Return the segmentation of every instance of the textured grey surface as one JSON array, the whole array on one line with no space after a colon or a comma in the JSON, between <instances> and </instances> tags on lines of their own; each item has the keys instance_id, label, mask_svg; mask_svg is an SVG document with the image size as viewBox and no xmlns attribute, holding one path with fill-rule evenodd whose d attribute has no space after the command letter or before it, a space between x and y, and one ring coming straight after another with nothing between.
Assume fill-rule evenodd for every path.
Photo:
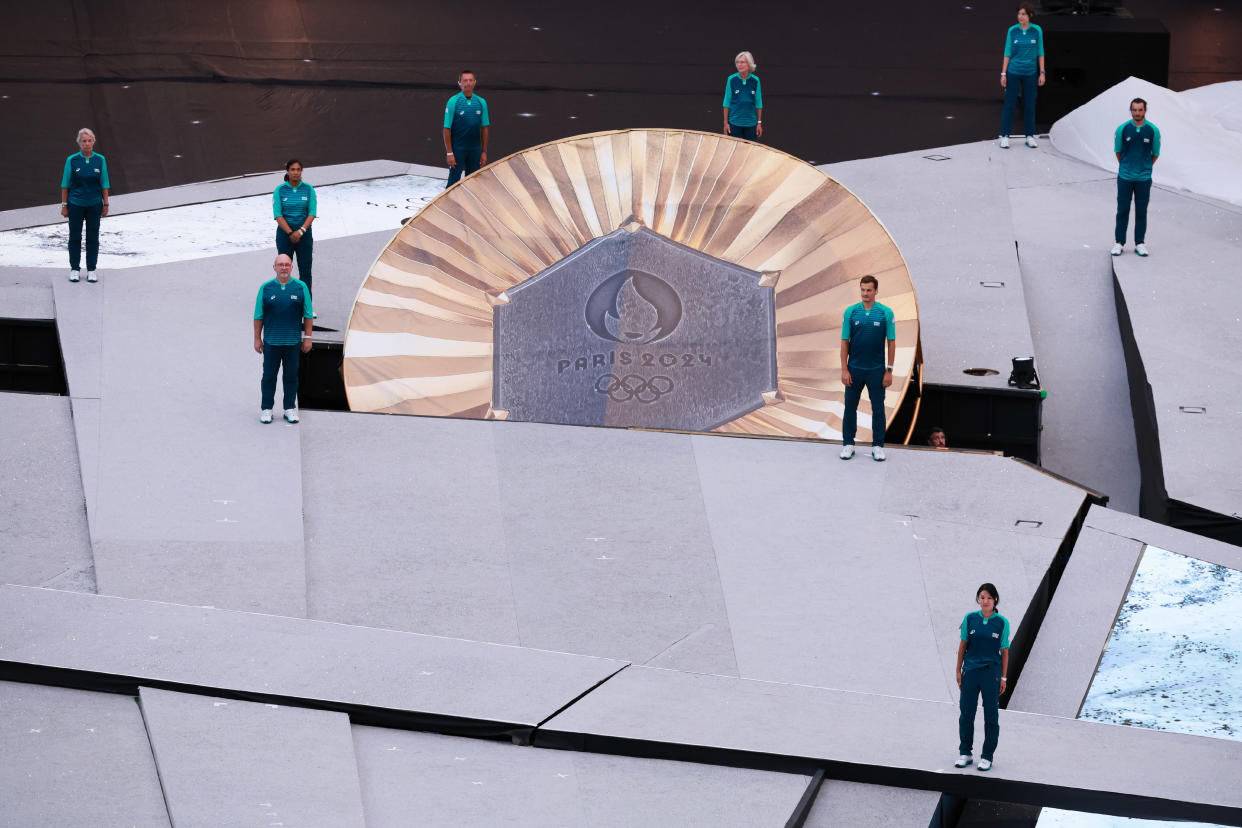
<instances>
[{"instance_id":1,"label":"textured grey surface","mask_svg":"<svg viewBox=\"0 0 1242 828\"><path fill-rule=\"evenodd\" d=\"M1229 809L1230 816L1242 821L1242 791L1233 781L1242 762L1242 743L1001 710L999 747L991 774L955 769L958 709L956 704L677 672L636 666L628 668L546 724L535 743L568 735L591 737L624 737L628 739L846 763L862 773L875 774L878 767L900 772L914 783L949 787L969 796L985 798L999 779L1034 786L1045 803L1065 807L1068 801L1107 813L1125 808L1123 797L1142 797Z\"/></svg>"},{"instance_id":2,"label":"textured grey surface","mask_svg":"<svg viewBox=\"0 0 1242 828\"><path fill-rule=\"evenodd\" d=\"M1011 694L1009 709L1076 719L1088 691L1129 586L1143 548L1140 542L1085 527L1080 534L1021 675Z\"/></svg>"},{"instance_id":3,"label":"textured grey surface","mask_svg":"<svg viewBox=\"0 0 1242 828\"><path fill-rule=\"evenodd\" d=\"M1193 534L1114 510L1093 506L1088 513L1085 525L1098 530L1162 548L1186 556L1235 569L1242 569L1242 549L1234 545Z\"/></svg>"},{"instance_id":4,"label":"textured grey surface","mask_svg":"<svg viewBox=\"0 0 1242 828\"><path fill-rule=\"evenodd\" d=\"M54 318L54 306L50 285L27 285L23 284L13 285L0 283L0 318L9 319L38 320L50 320Z\"/></svg>"},{"instance_id":5,"label":"textured grey surface","mask_svg":"<svg viewBox=\"0 0 1242 828\"><path fill-rule=\"evenodd\" d=\"M633 426L708 431L763 406L762 394L776 388L776 343L773 289L759 286L761 275L668 240L642 227L632 233L623 228L593 241L506 293L510 301L495 308L495 406L514 420L589 425Z\"/></svg>"},{"instance_id":6,"label":"textured grey surface","mask_svg":"<svg viewBox=\"0 0 1242 828\"><path fill-rule=\"evenodd\" d=\"M658 663L711 672L736 672L710 535L698 490L698 474L687 436L447 419L309 412L304 422L309 602L312 617ZM341 478L341 467L355 470Z\"/></svg>"},{"instance_id":7,"label":"textured grey surface","mask_svg":"<svg viewBox=\"0 0 1242 828\"><path fill-rule=\"evenodd\" d=\"M1022 280L1015 253L1009 201L998 149L990 141L822 166L823 170L859 196L881 220L905 256L918 297L925 382L961 386L1005 388L1013 357L1035 354L1029 330ZM990 368L998 375L978 377L961 373L967 368ZM982 281L1004 281L1004 288L981 287ZM950 160L930 161L928 155L948 156ZM884 302L884 285L880 284L879 301Z\"/></svg>"},{"instance_id":8,"label":"textured grey surface","mask_svg":"<svg viewBox=\"0 0 1242 828\"><path fill-rule=\"evenodd\" d=\"M130 677L147 684L163 682L218 690L311 700L323 704L346 704L518 724L535 724L625 665L619 661L259 614L13 586L0 586L0 656L11 663Z\"/></svg>"},{"instance_id":9,"label":"textured grey surface","mask_svg":"<svg viewBox=\"0 0 1242 828\"><path fill-rule=\"evenodd\" d=\"M56 285L57 311L72 396L99 398L92 524L100 590L113 594L301 615L305 609L298 429L281 423L263 427L257 420L260 357L252 350L251 320L256 287L271 276L271 254L260 252L110 272L96 285Z\"/></svg>"},{"instance_id":10,"label":"textured grey surface","mask_svg":"<svg viewBox=\"0 0 1242 828\"><path fill-rule=\"evenodd\" d=\"M368 822L373 826L422 825L492 826L615 826L619 828L638 825L718 826L783 826L796 807L809 780L805 776L676 762L543 749L432 734L355 726L353 732Z\"/></svg>"},{"instance_id":11,"label":"textured grey surface","mask_svg":"<svg viewBox=\"0 0 1242 828\"><path fill-rule=\"evenodd\" d=\"M0 393L0 421L4 436L0 441L0 582L39 586L55 581L60 588L94 591L93 562L69 398L48 395Z\"/></svg>"},{"instance_id":12,"label":"textured grey surface","mask_svg":"<svg viewBox=\"0 0 1242 828\"><path fill-rule=\"evenodd\" d=\"M80 477L84 495L87 519L92 541L96 538L94 524L98 511L98 485L100 442L100 402L99 398L81 397L74 397L70 399L74 434L76 441Z\"/></svg>"},{"instance_id":13,"label":"textured grey surface","mask_svg":"<svg viewBox=\"0 0 1242 828\"><path fill-rule=\"evenodd\" d=\"M1140 478L1125 361L1118 326L1109 249L1115 198L1115 179L1063 185L1035 186L1010 190L1014 224L1041 385L1049 393L1042 406L1041 461L1045 467L1109 495L1111 508L1137 513ZM1015 161L1006 168L1012 172L1023 165Z\"/></svg>"},{"instance_id":14,"label":"textured grey surface","mask_svg":"<svg viewBox=\"0 0 1242 828\"><path fill-rule=\"evenodd\" d=\"M1239 450L1236 435L1242 401L1234 358L1242 349L1242 326L1237 308L1238 243L1242 236L1242 208L1228 207L1154 186L1148 215L1150 258L1142 259L1128 252L1112 262L1124 296L1154 401L1167 496L1225 515L1242 514L1242 477L1238 476ZM1178 406L1205 406L1206 414L1190 414L1180 411Z\"/></svg>"},{"instance_id":15,"label":"textured grey surface","mask_svg":"<svg viewBox=\"0 0 1242 828\"><path fill-rule=\"evenodd\" d=\"M169 814L178 828L228 826L286 825L361 828L365 823L349 718L344 714L143 688L139 699Z\"/></svg>"},{"instance_id":16,"label":"textured grey surface","mask_svg":"<svg viewBox=\"0 0 1242 828\"><path fill-rule=\"evenodd\" d=\"M170 824L141 713L133 697L0 681L0 742L5 748L0 767L0 790L3 794L0 827L115 825L120 826L166 826Z\"/></svg>"},{"instance_id":17,"label":"textured grey surface","mask_svg":"<svg viewBox=\"0 0 1242 828\"><path fill-rule=\"evenodd\" d=\"M843 826L866 826L870 828L927 828L941 797L940 792L897 788L886 786L828 779L824 781L805 824L809 828L839 828Z\"/></svg>"}]
</instances>

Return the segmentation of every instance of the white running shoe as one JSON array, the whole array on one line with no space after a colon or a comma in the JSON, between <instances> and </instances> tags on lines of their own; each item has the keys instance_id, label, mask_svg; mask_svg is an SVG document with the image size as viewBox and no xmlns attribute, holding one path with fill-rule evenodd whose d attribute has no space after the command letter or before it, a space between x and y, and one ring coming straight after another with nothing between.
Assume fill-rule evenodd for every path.
<instances>
[{"instance_id":1,"label":"white running shoe","mask_svg":"<svg viewBox=\"0 0 1242 828\"><path fill-rule=\"evenodd\" d=\"M1010 146L1009 140L1009 136L1003 135L999 137L999 147L1006 149Z\"/></svg>"},{"instance_id":2,"label":"white running shoe","mask_svg":"<svg viewBox=\"0 0 1242 828\"><path fill-rule=\"evenodd\" d=\"M70 270L68 277L69 282L80 282L80 270Z\"/></svg>"},{"instance_id":3,"label":"white running shoe","mask_svg":"<svg viewBox=\"0 0 1242 828\"><path fill-rule=\"evenodd\" d=\"M873 446L871 453L874 461L884 461L886 457L883 446Z\"/></svg>"},{"instance_id":4,"label":"white running shoe","mask_svg":"<svg viewBox=\"0 0 1242 828\"><path fill-rule=\"evenodd\" d=\"M844 445L839 455L841 459L846 460L850 459L854 456L855 450L855 446L851 444L849 445Z\"/></svg>"},{"instance_id":5,"label":"white running shoe","mask_svg":"<svg viewBox=\"0 0 1242 828\"><path fill-rule=\"evenodd\" d=\"M87 282L94 283L98 282L98 277L96 271L88 271L87 278Z\"/></svg>"},{"instance_id":6,"label":"white running shoe","mask_svg":"<svg viewBox=\"0 0 1242 828\"><path fill-rule=\"evenodd\" d=\"M964 754L959 756L955 764L955 768L964 768L972 764L973 758L968 754Z\"/></svg>"},{"instance_id":7,"label":"white running shoe","mask_svg":"<svg viewBox=\"0 0 1242 828\"><path fill-rule=\"evenodd\" d=\"M273 412L269 408L264 410L261 410L259 419L262 424L270 424L273 420Z\"/></svg>"},{"instance_id":8,"label":"white running shoe","mask_svg":"<svg viewBox=\"0 0 1242 828\"><path fill-rule=\"evenodd\" d=\"M1149 255L1148 251L1144 243L1140 243L1135 245L1135 253L1141 257L1145 257Z\"/></svg>"},{"instance_id":9,"label":"white running shoe","mask_svg":"<svg viewBox=\"0 0 1242 828\"><path fill-rule=\"evenodd\" d=\"M1115 243L1112 247L1110 251L1112 256L1120 256L1123 251L1123 245L1119 243Z\"/></svg>"},{"instance_id":10,"label":"white running shoe","mask_svg":"<svg viewBox=\"0 0 1242 828\"><path fill-rule=\"evenodd\" d=\"M990 770L992 766L992 761L987 759L981 759L978 764L977 769L978 771L985 772Z\"/></svg>"},{"instance_id":11,"label":"white running shoe","mask_svg":"<svg viewBox=\"0 0 1242 828\"><path fill-rule=\"evenodd\" d=\"M1025 143L1027 147L1032 148L1037 148L1038 144L1034 136L1028 135L1025 139Z\"/></svg>"},{"instance_id":12,"label":"white running shoe","mask_svg":"<svg viewBox=\"0 0 1242 828\"><path fill-rule=\"evenodd\" d=\"M288 423L295 424L299 422L298 410L295 407L290 409L285 409L284 414L284 418Z\"/></svg>"}]
</instances>

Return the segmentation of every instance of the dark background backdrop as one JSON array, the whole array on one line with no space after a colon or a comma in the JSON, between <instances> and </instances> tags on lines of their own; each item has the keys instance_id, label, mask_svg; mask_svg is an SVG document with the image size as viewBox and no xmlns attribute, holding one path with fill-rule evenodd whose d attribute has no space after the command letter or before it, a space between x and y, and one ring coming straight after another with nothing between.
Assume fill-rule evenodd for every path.
<instances>
[{"instance_id":1,"label":"dark background backdrop","mask_svg":"<svg viewBox=\"0 0 1242 828\"><path fill-rule=\"evenodd\" d=\"M959 143L996 135L1000 108L998 77L1004 31L1014 20L1014 3L996 0L966 2L696 3L475 2L461 3L301 0L44 0L19 3L3 0L0 35L0 209L57 202L60 169L80 126L92 126L109 161L114 192L120 193L280 168L287 157L301 157L314 184L313 166L382 158L441 165L440 119L460 67L475 69L492 117L491 159L568 135L625 127L719 128L722 88L737 50L755 53L765 91L765 143L818 163ZM1175 90L1242 77L1242 3L1233 0L1129 0L1126 13L1160 19L1171 32L1170 86Z\"/></svg>"}]
</instances>

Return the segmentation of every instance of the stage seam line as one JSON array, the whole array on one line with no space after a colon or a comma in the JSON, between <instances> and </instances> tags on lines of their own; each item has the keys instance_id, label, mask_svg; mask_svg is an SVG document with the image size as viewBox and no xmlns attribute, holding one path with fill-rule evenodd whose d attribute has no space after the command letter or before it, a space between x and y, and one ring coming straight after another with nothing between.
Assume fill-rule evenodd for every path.
<instances>
[{"instance_id":1,"label":"stage seam line","mask_svg":"<svg viewBox=\"0 0 1242 828\"><path fill-rule=\"evenodd\" d=\"M720 570L718 549L715 542L713 525L704 493L703 472L698 461L697 450L698 441L692 437L690 441L690 447L695 471L699 484L697 488L698 500L703 513L712 554L711 559L716 579L717 588L724 616L735 671L738 677L743 677L737 652L737 644L734 637L729 609L728 596L726 592Z\"/></svg>"},{"instance_id":2,"label":"stage seam line","mask_svg":"<svg viewBox=\"0 0 1242 828\"><path fill-rule=\"evenodd\" d=\"M151 754L154 767L160 787L162 797L170 826L174 824L167 792L151 732L148 720L146 719L145 710L142 704L140 695L135 695L133 701L139 707L140 715L142 719L147 742ZM137 690L141 691L141 684Z\"/></svg>"},{"instance_id":3,"label":"stage seam line","mask_svg":"<svg viewBox=\"0 0 1242 828\"><path fill-rule=\"evenodd\" d=\"M533 744L536 732L549 721L557 716L600 687L605 683L629 667L632 663L627 663L612 673L606 676L590 687L572 699L567 702L561 707L536 724L531 730L529 736L530 743Z\"/></svg>"}]
</instances>

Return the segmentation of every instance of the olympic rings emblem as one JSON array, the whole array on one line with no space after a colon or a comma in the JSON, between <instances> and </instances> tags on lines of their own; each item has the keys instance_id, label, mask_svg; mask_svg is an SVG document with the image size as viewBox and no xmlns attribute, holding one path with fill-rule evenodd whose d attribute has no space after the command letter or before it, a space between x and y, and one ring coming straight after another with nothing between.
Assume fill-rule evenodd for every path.
<instances>
[{"instance_id":1,"label":"olympic rings emblem","mask_svg":"<svg viewBox=\"0 0 1242 828\"><path fill-rule=\"evenodd\" d=\"M612 401L620 403L634 400L646 404L654 403L674 389L674 383L669 377L659 375L646 379L632 373L620 378L610 373L599 377L594 386L596 391L607 395Z\"/></svg>"}]
</instances>

